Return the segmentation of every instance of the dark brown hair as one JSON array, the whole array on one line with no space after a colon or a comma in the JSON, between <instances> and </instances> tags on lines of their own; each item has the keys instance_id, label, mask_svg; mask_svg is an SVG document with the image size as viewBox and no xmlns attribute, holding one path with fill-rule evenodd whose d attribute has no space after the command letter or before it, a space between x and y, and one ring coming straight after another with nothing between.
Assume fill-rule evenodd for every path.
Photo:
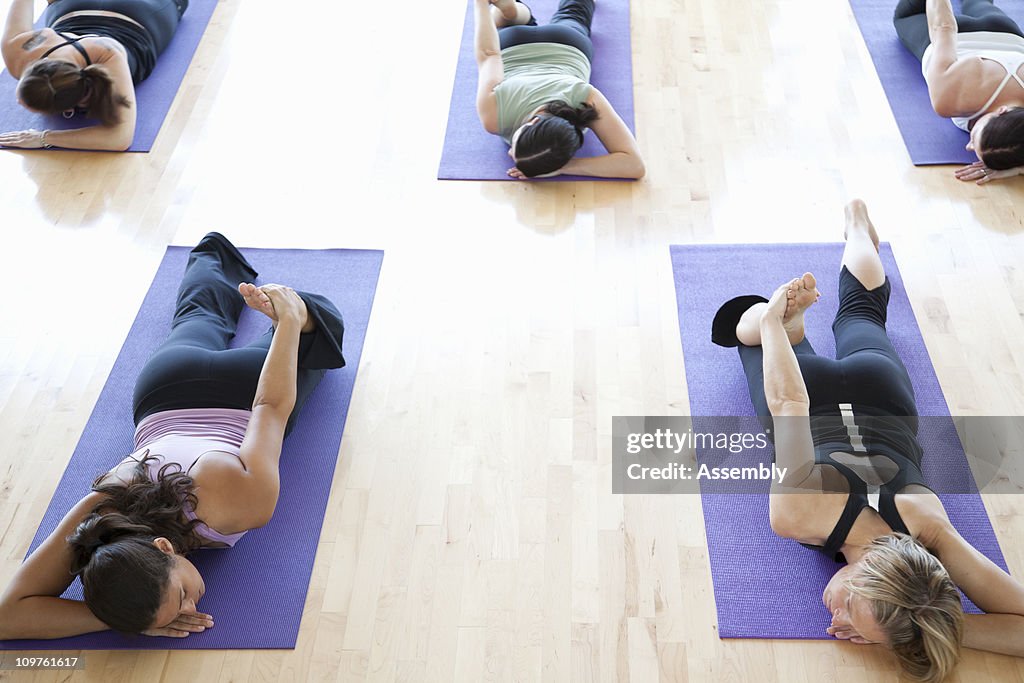
<instances>
[{"instance_id":1,"label":"dark brown hair","mask_svg":"<svg viewBox=\"0 0 1024 683\"><path fill-rule=\"evenodd\" d=\"M540 120L524 128L516 140L515 151L516 168L527 177L535 177L556 171L566 165L583 144L583 130L599 118L594 107L586 103L576 109L563 101L553 101L545 105Z\"/></svg>"},{"instance_id":2,"label":"dark brown hair","mask_svg":"<svg viewBox=\"0 0 1024 683\"><path fill-rule=\"evenodd\" d=\"M59 60L37 60L26 69L17 87L17 95L24 104L33 110L56 115L77 108L84 98L87 102L85 109L86 115L100 121L105 125L114 125L120 121L119 108L131 106L126 96L114 94L113 81L107 69L100 65L91 65L81 69L71 63Z\"/></svg>"},{"instance_id":3,"label":"dark brown hair","mask_svg":"<svg viewBox=\"0 0 1024 683\"><path fill-rule=\"evenodd\" d=\"M201 545L193 530L200 520L185 520L184 506L194 509L197 503L193 490L193 480L172 462L160 468L155 482L148 477L148 462L154 458L147 453L136 466L129 482L102 483L109 475L103 474L93 483L93 490L106 496L79 525L67 541L73 554L72 571L82 579L85 603L99 619L115 630L127 633L139 633L150 628L164 596L166 584L173 564L172 558L154 545L153 541L159 537L168 538L177 553L185 553Z\"/></svg>"},{"instance_id":4,"label":"dark brown hair","mask_svg":"<svg viewBox=\"0 0 1024 683\"><path fill-rule=\"evenodd\" d=\"M1004 170L1024 165L1024 108L1015 108L1002 114L990 118L981 133L979 142L981 159L987 167L993 170Z\"/></svg>"}]
</instances>

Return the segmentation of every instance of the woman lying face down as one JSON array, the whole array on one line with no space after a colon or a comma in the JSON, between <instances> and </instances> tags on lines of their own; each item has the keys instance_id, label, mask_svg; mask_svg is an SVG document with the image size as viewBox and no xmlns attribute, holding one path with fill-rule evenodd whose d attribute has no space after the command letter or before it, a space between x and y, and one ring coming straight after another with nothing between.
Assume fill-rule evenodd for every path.
<instances>
[{"instance_id":1,"label":"woman lying face down","mask_svg":"<svg viewBox=\"0 0 1024 683\"><path fill-rule=\"evenodd\" d=\"M878 237L862 201L847 206L846 239L839 280L838 309L832 325L837 357L818 356L804 334L804 315L819 298L815 277L809 272L780 286L769 300L752 294L726 302L714 317L712 341L738 349L754 408L774 440L776 464L788 472L785 482L773 482L769 505L770 523L775 534L798 542L846 565L830 579L821 597L832 618L828 634L860 644L880 644L892 651L909 677L922 681L942 681L956 668L962 646L1024 657L1024 587L970 545L951 523L938 496L929 488L920 468L924 453L918 438L918 413L912 380L887 333L887 311L891 286L878 255ZM966 616L961 608L960 590L987 614ZM877 508L867 494L877 490Z\"/></svg>"},{"instance_id":2,"label":"woman lying face down","mask_svg":"<svg viewBox=\"0 0 1024 683\"><path fill-rule=\"evenodd\" d=\"M213 617L197 609L207 589L201 574L185 555L199 549L232 547L247 531L266 525L274 514L280 488L279 465L283 442L299 411L328 369L343 367L341 313L325 298L279 285L253 285L257 273L227 238L211 232L191 251L177 299L170 334L141 369L134 388L135 450L92 484L92 490L70 510L56 528L24 562L0 597L0 639L59 638L108 629L157 636L184 637L213 626ZM246 305L267 316L271 329L247 346L227 348ZM60 598L77 575L82 579L84 602Z\"/></svg>"}]
</instances>

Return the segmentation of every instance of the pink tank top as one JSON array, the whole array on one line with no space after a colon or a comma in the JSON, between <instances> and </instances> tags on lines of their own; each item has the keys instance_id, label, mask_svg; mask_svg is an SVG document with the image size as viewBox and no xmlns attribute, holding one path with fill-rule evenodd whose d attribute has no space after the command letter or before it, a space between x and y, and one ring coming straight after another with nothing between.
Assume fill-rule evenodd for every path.
<instances>
[{"instance_id":1,"label":"pink tank top","mask_svg":"<svg viewBox=\"0 0 1024 683\"><path fill-rule=\"evenodd\" d=\"M155 481L161 467L170 463L179 464L183 473L188 473L201 456L211 451L223 451L239 457L240 449L251 414L249 410L208 408L164 411L147 416L137 425L134 440L135 451L124 460L140 461L147 449L154 458L148 462L150 477ZM233 546L246 533L223 534L201 523L194 528L197 535L208 541ZM196 519L195 511L187 507L184 512L187 519Z\"/></svg>"}]
</instances>

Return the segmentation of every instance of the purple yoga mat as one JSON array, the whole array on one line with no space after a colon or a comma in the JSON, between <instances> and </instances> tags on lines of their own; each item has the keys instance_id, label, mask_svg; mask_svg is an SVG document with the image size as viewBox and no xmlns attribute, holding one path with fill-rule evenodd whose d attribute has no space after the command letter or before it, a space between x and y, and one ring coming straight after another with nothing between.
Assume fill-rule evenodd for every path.
<instances>
[{"instance_id":1,"label":"purple yoga mat","mask_svg":"<svg viewBox=\"0 0 1024 683\"><path fill-rule=\"evenodd\" d=\"M755 415L737 351L713 345L710 339L711 322L719 305L732 297L752 293L769 296L776 286L808 270L816 275L823 298L806 315L807 335L819 355L834 357L835 349L830 327L838 304L838 281L843 244L701 245L671 246L671 252L691 411L693 416L742 416ZM794 542L777 537L769 527L767 495L703 494L702 500L721 638L831 639L825 632L831 617L821 601L821 591L839 565ZM888 312L888 333L912 378L920 415L946 416L950 415L888 244L882 244L881 257L893 286ZM984 554L1005 569L1005 562L979 495L966 494L941 495L944 506L958 531ZM933 486L958 472L962 477L968 464L957 440L922 439L924 476Z\"/></svg>"},{"instance_id":2,"label":"purple yoga mat","mask_svg":"<svg viewBox=\"0 0 1024 683\"><path fill-rule=\"evenodd\" d=\"M977 161L977 156L964 148L970 139L967 134L953 125L950 120L937 115L932 108L920 63L900 42L893 25L893 14L897 0L849 0L910 156L914 165L965 164ZM1003 0L998 6L1019 22L1023 19L1020 4ZM958 10L959 3L954 1L954 6Z\"/></svg>"},{"instance_id":3,"label":"purple yoga mat","mask_svg":"<svg viewBox=\"0 0 1024 683\"><path fill-rule=\"evenodd\" d=\"M476 108L477 68L474 53L474 4L470 0L467 9L442 156L437 178L443 180L514 180L505 174L512 165L507 146L500 137L487 133L478 119ZM591 83L604 94L631 130L635 130L632 84L632 59L630 37L630 0L603 0L597 4L592 27L591 37L594 47ZM527 3L540 24L545 24L558 7L558 0L535 0ZM578 156L597 156L607 153L593 132L588 132ZM557 176L546 180L580 180L574 176ZM587 180L603 180L599 178L583 178Z\"/></svg>"},{"instance_id":4,"label":"purple yoga mat","mask_svg":"<svg viewBox=\"0 0 1024 683\"><path fill-rule=\"evenodd\" d=\"M291 648L295 645L331 483L384 252L364 250L291 250L241 249L260 274L259 283L277 282L327 296L341 311L345 324L343 345L346 367L329 371L304 406L291 435L285 441L281 462L281 494L271 523L246 534L234 548L200 550L189 555L203 575L208 590L198 607L215 618L215 628L182 639L98 633L58 640L0 641L0 650L157 649L230 649ZM133 431L131 401L134 380L148 358L169 332L175 296L187 259L189 248L169 247L33 541L33 550L87 491L95 476L115 465L132 449ZM266 331L269 321L262 315L246 308L232 346L244 345ZM63 597L81 600L81 587L77 579Z\"/></svg>"},{"instance_id":5,"label":"purple yoga mat","mask_svg":"<svg viewBox=\"0 0 1024 683\"><path fill-rule=\"evenodd\" d=\"M176 33L151 74L143 83L136 87L137 119L135 135L129 152L150 152L201 38L217 4L217 0L192 0L182 19ZM17 104L15 91L18 82L5 70L0 76L0 132L15 131L33 128L39 130L65 130L93 125L97 122L79 115L67 121L60 116L52 116L32 113Z\"/></svg>"}]
</instances>

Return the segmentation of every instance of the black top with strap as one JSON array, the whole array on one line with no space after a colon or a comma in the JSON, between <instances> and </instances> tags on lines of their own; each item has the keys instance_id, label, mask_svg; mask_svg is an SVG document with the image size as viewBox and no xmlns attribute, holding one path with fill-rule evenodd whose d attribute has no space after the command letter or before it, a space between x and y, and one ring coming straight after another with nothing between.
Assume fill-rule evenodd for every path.
<instances>
[{"instance_id":1,"label":"black top with strap","mask_svg":"<svg viewBox=\"0 0 1024 683\"><path fill-rule=\"evenodd\" d=\"M92 65L92 62L87 52L79 43L79 41L90 36L85 35L72 38L62 32L56 31L57 34L66 41L65 42L50 48L41 55L40 59L45 59L56 50L69 45L75 48L85 59L87 66Z\"/></svg>"},{"instance_id":2,"label":"black top with strap","mask_svg":"<svg viewBox=\"0 0 1024 683\"><path fill-rule=\"evenodd\" d=\"M158 52L156 44L151 34L139 24L115 17L90 15L64 17L51 27L63 37L62 30L84 37L106 37L117 41L124 49L133 84L137 85L150 75L157 62Z\"/></svg>"},{"instance_id":3,"label":"black top with strap","mask_svg":"<svg viewBox=\"0 0 1024 683\"><path fill-rule=\"evenodd\" d=\"M833 466L846 480L849 486L849 494L845 507L823 546L801 543L806 547L820 552L836 562L846 562L840 551L861 511L867 507L872 507L869 500L870 487L864 479L848 466L832 458L831 454L835 452L848 453L855 451L848 441L838 441L815 446L815 459L817 464ZM910 533L896 506L895 495L910 485L917 485L927 488L918 462L902 455L894 449L876 448L871 449L871 455L879 455L889 459L898 468L896 474L877 487L878 499L877 511L881 517L895 532ZM862 457L867 457L868 453L858 453Z\"/></svg>"}]
</instances>

